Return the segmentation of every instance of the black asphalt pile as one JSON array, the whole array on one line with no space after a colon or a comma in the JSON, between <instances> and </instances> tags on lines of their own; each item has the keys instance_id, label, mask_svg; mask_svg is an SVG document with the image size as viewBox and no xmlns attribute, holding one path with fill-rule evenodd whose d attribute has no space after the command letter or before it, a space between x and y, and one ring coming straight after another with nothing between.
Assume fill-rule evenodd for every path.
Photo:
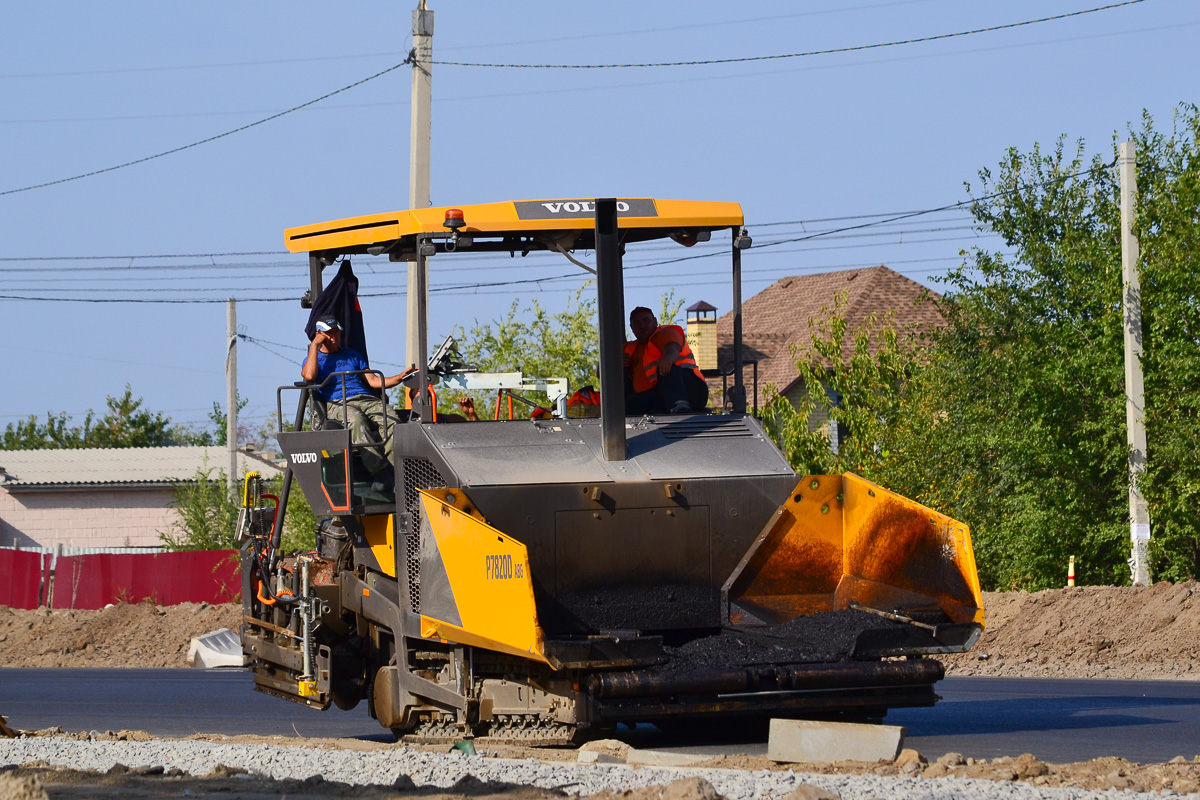
<instances>
[{"instance_id":1,"label":"black asphalt pile","mask_svg":"<svg viewBox=\"0 0 1200 800\"><path fill-rule=\"evenodd\" d=\"M681 672L704 668L719 668L756 665L841 662L850 659L857 639L864 630L897 627L902 625L856 610L846 609L796 618L782 625L729 627L715 634L694 639L682 645L664 647L669 659L666 670Z\"/></svg>"}]
</instances>

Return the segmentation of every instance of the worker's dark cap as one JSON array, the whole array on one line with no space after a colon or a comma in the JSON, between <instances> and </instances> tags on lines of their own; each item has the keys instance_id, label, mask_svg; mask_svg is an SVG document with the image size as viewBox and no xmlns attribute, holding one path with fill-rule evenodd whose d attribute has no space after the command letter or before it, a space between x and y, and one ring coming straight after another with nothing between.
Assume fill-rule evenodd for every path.
<instances>
[{"instance_id":1,"label":"worker's dark cap","mask_svg":"<svg viewBox=\"0 0 1200 800\"><path fill-rule=\"evenodd\" d=\"M342 330L342 327L336 318L332 316L321 317L315 324L315 327L317 331L327 332L331 330Z\"/></svg>"}]
</instances>

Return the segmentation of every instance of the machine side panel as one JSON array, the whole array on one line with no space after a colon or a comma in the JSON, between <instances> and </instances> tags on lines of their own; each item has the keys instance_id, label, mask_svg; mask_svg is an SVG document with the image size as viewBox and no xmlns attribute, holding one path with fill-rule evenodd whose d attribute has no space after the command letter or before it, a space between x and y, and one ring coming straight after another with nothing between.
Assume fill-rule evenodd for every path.
<instances>
[{"instance_id":1,"label":"machine side panel","mask_svg":"<svg viewBox=\"0 0 1200 800\"><path fill-rule=\"evenodd\" d=\"M422 567L421 605L422 635L427 638L438 637L545 662L526 548L515 540L487 524L460 489L420 491L423 510L421 553Z\"/></svg>"}]
</instances>

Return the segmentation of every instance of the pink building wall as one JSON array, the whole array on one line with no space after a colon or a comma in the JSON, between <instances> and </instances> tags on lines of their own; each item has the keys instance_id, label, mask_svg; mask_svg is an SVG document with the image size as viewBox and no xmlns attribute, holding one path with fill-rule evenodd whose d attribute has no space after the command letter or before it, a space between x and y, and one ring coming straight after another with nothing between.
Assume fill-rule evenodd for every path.
<instances>
[{"instance_id":1,"label":"pink building wall","mask_svg":"<svg viewBox=\"0 0 1200 800\"><path fill-rule=\"evenodd\" d=\"M179 517L168 505L174 491L170 488L145 489L31 490L12 491L0 489L0 546L43 547L52 548L59 543L68 547L96 547L161 546L159 532L167 530Z\"/></svg>"}]
</instances>

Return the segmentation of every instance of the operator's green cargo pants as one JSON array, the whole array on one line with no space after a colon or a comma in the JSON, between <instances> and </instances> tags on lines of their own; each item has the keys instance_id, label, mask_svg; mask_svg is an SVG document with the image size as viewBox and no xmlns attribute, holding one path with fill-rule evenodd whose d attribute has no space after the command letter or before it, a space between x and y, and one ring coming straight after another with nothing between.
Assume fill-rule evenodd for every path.
<instances>
[{"instance_id":1,"label":"operator's green cargo pants","mask_svg":"<svg viewBox=\"0 0 1200 800\"><path fill-rule=\"evenodd\" d=\"M328 416L348 426L353 444L376 444L380 446L363 448L358 451L364 466L375 477L391 468L394 444L394 425L402 424L392 408L388 407L386 417L383 403L380 399L370 395L359 395L348 399L345 403L335 401L328 403ZM385 426L388 433L384 437Z\"/></svg>"}]
</instances>

